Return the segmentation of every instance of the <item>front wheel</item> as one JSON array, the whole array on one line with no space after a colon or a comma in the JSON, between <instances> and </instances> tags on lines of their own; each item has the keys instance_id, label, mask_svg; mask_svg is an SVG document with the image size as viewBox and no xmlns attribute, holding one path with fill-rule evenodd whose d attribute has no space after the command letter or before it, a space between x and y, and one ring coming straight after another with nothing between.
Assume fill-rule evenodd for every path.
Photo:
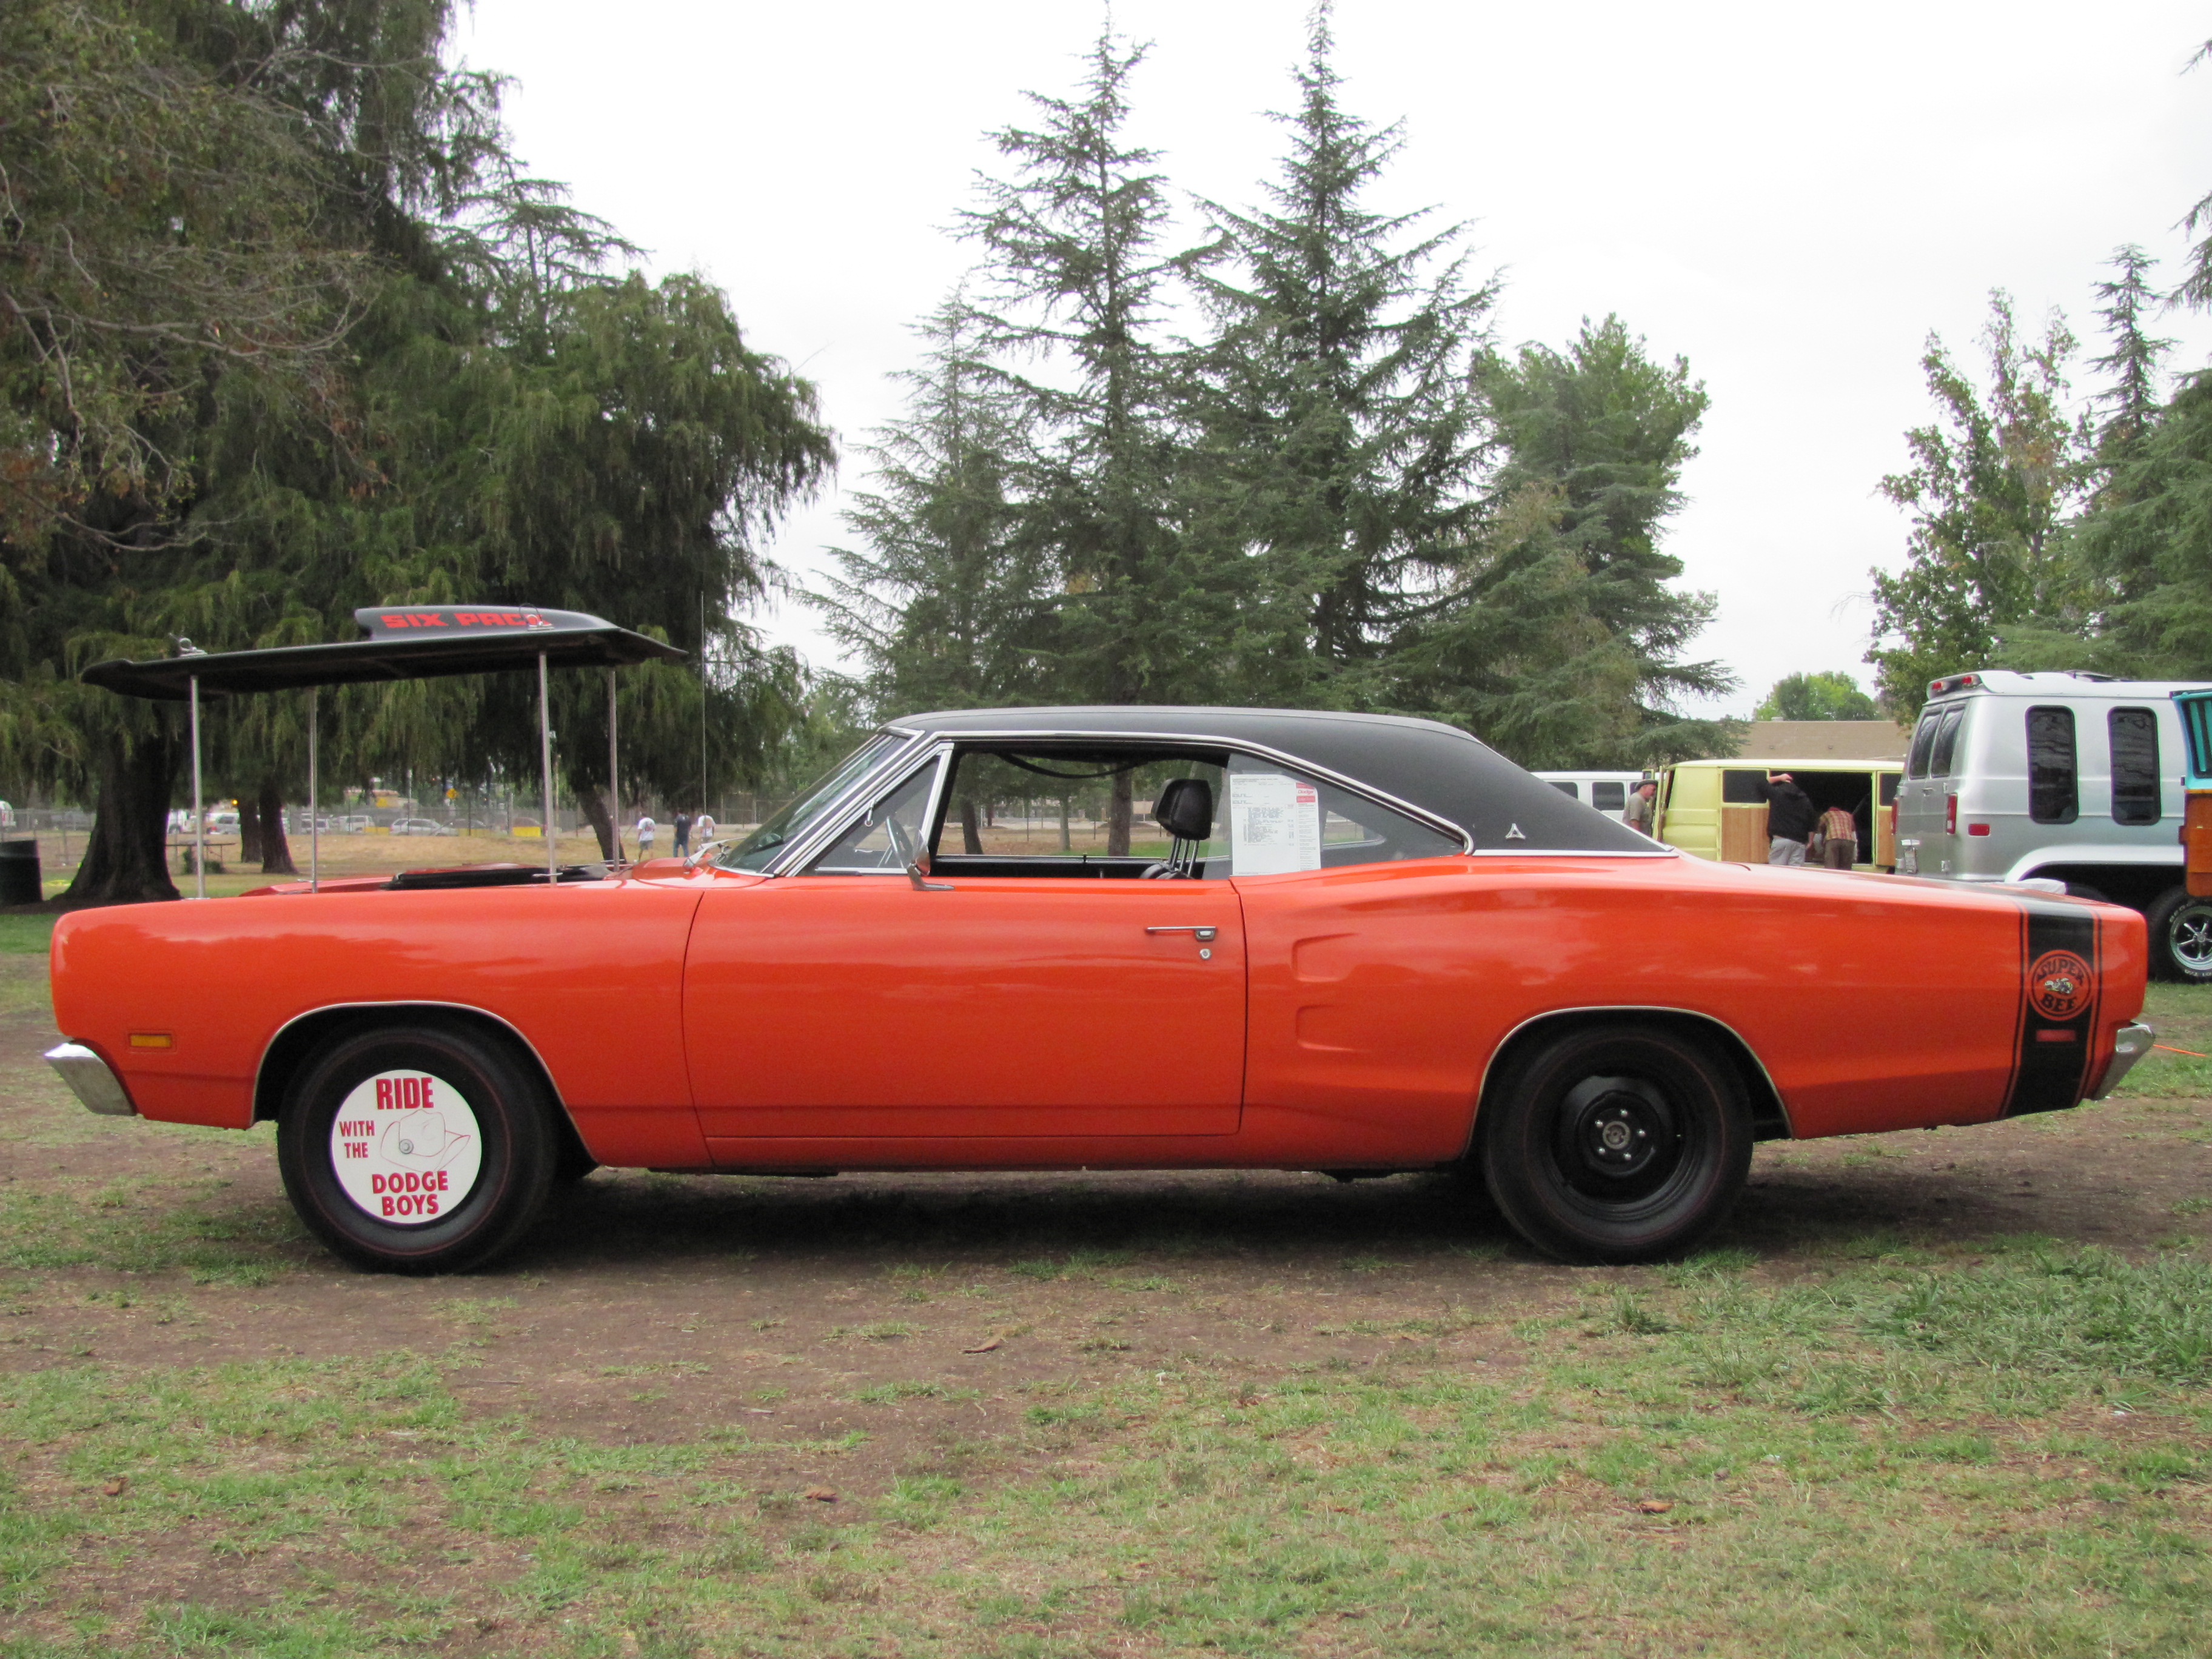
<instances>
[{"instance_id":1,"label":"front wheel","mask_svg":"<svg viewBox=\"0 0 2212 1659\"><path fill-rule=\"evenodd\" d=\"M337 1254L363 1267L418 1275L480 1266L515 1243L543 1210L562 1152L544 1082L503 1044L465 1030L432 1024L381 1026L336 1039L313 1057L289 1090L279 1122L277 1157L287 1194L304 1224Z\"/></svg>"},{"instance_id":2,"label":"front wheel","mask_svg":"<svg viewBox=\"0 0 2212 1659\"><path fill-rule=\"evenodd\" d=\"M1483 1107L1480 1136L1490 1192L1506 1219L1535 1247L1568 1261L1629 1263L1674 1256L1697 1243L1724 1218L1747 1178L1753 1140L1750 1113L1735 1072L1702 1046L1664 1027L1625 1023L1580 1028L1540 1042L1515 1059Z\"/></svg>"},{"instance_id":3,"label":"front wheel","mask_svg":"<svg viewBox=\"0 0 2212 1659\"><path fill-rule=\"evenodd\" d=\"M2193 896L2179 885L2161 895L2146 914L2151 971L2158 978L2190 983L2212 983L2212 898Z\"/></svg>"}]
</instances>

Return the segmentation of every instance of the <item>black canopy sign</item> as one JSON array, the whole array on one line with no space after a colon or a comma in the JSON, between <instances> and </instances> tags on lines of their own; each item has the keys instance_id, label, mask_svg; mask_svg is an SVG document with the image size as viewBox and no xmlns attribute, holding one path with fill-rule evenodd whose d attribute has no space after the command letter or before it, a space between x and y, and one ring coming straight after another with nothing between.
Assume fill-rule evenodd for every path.
<instances>
[{"instance_id":1,"label":"black canopy sign","mask_svg":"<svg viewBox=\"0 0 2212 1659\"><path fill-rule=\"evenodd\" d=\"M478 605L359 608L354 617L369 637L354 641L212 653L193 653L143 661L114 659L91 665L81 676L86 683L128 695L173 702L187 699L195 678L202 693L253 692L372 682L385 682L526 668L543 654L549 667L622 666L656 659L678 660L685 652L587 614L534 607Z\"/></svg>"}]
</instances>

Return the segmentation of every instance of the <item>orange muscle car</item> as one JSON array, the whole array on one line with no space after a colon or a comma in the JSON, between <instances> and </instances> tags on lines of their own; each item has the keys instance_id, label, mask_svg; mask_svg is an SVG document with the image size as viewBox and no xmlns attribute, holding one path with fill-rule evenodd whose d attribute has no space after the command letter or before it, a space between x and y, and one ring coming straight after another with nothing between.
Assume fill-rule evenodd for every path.
<instances>
[{"instance_id":1,"label":"orange muscle car","mask_svg":"<svg viewBox=\"0 0 2212 1659\"><path fill-rule=\"evenodd\" d=\"M767 824L694 855L610 873L596 867L438 871L66 915L54 933L55 1064L92 1109L238 1129L273 1118L285 1186L306 1224L359 1265L418 1273L479 1264L517 1240L558 1182L605 1163L687 1172L1252 1167L1360 1173L1464 1167L1532 1243L1565 1258L1628 1262L1680 1252L1724 1217L1758 1140L1967 1123L2068 1107L2110 1088L2144 1050L2145 927L2132 910L2039 891L1689 859L1567 798L1458 730L1424 720L1339 714L1160 708L965 710L893 722Z\"/></svg>"}]
</instances>

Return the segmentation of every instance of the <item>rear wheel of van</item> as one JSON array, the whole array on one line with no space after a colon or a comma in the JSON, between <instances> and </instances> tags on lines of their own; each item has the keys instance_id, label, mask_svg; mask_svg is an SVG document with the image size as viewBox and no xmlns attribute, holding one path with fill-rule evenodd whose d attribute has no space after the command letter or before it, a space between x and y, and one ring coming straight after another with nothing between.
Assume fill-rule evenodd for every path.
<instances>
[{"instance_id":1,"label":"rear wheel of van","mask_svg":"<svg viewBox=\"0 0 2212 1659\"><path fill-rule=\"evenodd\" d=\"M515 1243L544 1207L563 1150L543 1079L504 1043L463 1028L423 1024L375 1027L337 1038L312 1057L288 1090L277 1130L279 1165L288 1195L304 1224L334 1252L363 1268L415 1274L451 1272L482 1265Z\"/></svg>"},{"instance_id":2,"label":"rear wheel of van","mask_svg":"<svg viewBox=\"0 0 2212 1659\"><path fill-rule=\"evenodd\" d=\"M1735 1070L1696 1042L1666 1026L1621 1023L1583 1027L1538 1043L1516 1057L1482 1108L1480 1136L1490 1193L1507 1220L1535 1246L1565 1261L1625 1263L1674 1256L1694 1245L1724 1218L1747 1176L1753 1137L1751 1113Z\"/></svg>"},{"instance_id":3,"label":"rear wheel of van","mask_svg":"<svg viewBox=\"0 0 2212 1659\"><path fill-rule=\"evenodd\" d=\"M2192 983L2212 982L2212 899L2191 896L2183 886L2169 889L2150 907L2147 915L2151 971L2159 978Z\"/></svg>"}]
</instances>

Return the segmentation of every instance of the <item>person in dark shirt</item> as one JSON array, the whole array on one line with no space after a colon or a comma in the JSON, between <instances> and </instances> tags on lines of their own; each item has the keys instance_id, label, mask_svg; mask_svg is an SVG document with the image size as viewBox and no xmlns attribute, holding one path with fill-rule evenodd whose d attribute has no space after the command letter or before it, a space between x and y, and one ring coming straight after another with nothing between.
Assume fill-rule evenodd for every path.
<instances>
[{"instance_id":1,"label":"person in dark shirt","mask_svg":"<svg viewBox=\"0 0 2212 1659\"><path fill-rule=\"evenodd\" d=\"M1768 805L1770 843L1768 860L1771 865L1804 865L1819 814L1812 801L1789 773L1770 774L1761 793Z\"/></svg>"}]
</instances>

